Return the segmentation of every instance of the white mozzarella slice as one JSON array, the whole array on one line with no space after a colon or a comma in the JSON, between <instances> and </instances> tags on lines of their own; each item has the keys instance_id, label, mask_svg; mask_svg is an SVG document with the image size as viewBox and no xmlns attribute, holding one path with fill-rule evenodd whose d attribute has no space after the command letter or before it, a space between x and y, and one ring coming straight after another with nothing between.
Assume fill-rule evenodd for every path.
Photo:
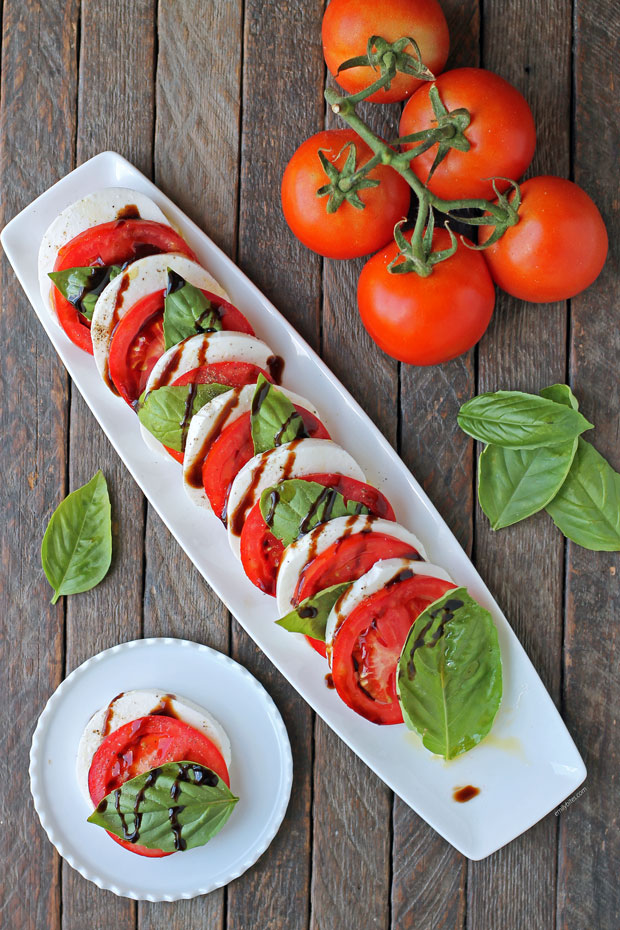
<instances>
[{"instance_id":1,"label":"white mozzarella slice","mask_svg":"<svg viewBox=\"0 0 620 930\"><path fill-rule=\"evenodd\" d=\"M227 505L229 542L236 557L240 559L240 529L246 516L259 499L263 490L288 478L298 478L317 473L334 473L365 482L364 472L349 453L331 440L308 438L294 441L253 457L238 473L232 485Z\"/></svg>"},{"instance_id":2,"label":"white mozzarella slice","mask_svg":"<svg viewBox=\"0 0 620 930\"><path fill-rule=\"evenodd\" d=\"M267 371L274 356L269 346L256 337L232 331L219 331L214 333L199 334L188 338L167 350L156 363L147 382L146 391L170 384L184 374L198 367L224 361L251 363ZM142 425L141 432L146 445L153 450L169 458L164 446Z\"/></svg>"},{"instance_id":3,"label":"white mozzarella slice","mask_svg":"<svg viewBox=\"0 0 620 930\"><path fill-rule=\"evenodd\" d=\"M88 775L94 754L106 736L128 723L139 718L153 713L162 712L163 707L168 707L176 717L206 735L219 749L228 767L231 761L231 748L229 739L222 725L206 710L189 699L169 694L161 690L146 689L126 692L113 699L110 703L95 713L87 723L79 743L76 764L76 772L79 787L88 804L92 807L88 786Z\"/></svg>"},{"instance_id":4,"label":"white mozzarella slice","mask_svg":"<svg viewBox=\"0 0 620 930\"><path fill-rule=\"evenodd\" d=\"M328 655L331 665L331 648L336 632L341 624L362 601L381 590L395 578L401 571L410 570L414 574L427 576L453 583L453 579L443 568L426 562L398 558L379 561L364 575L359 579L341 596L332 609L328 617L325 636Z\"/></svg>"},{"instance_id":5,"label":"white mozzarella slice","mask_svg":"<svg viewBox=\"0 0 620 930\"><path fill-rule=\"evenodd\" d=\"M284 617L295 605L294 598L300 575L309 561L317 557L340 539L369 531L384 534L409 544L426 560L426 552L420 540L406 528L394 522L373 516L339 517L318 526L313 530L294 542L284 550L277 577L277 604L279 615Z\"/></svg>"},{"instance_id":6,"label":"white mozzarella slice","mask_svg":"<svg viewBox=\"0 0 620 930\"><path fill-rule=\"evenodd\" d=\"M95 362L100 373L107 383L108 358L114 329L118 323L133 305L146 296L166 288L169 267L190 283L225 299L229 299L227 294L210 274L198 264L184 256L174 253L164 253L148 256L134 262L122 273L112 280L102 292L96 304L91 323L91 333Z\"/></svg>"},{"instance_id":7,"label":"white mozzarella slice","mask_svg":"<svg viewBox=\"0 0 620 930\"><path fill-rule=\"evenodd\" d=\"M201 469L208 450L226 426L250 411L256 385L252 384L217 397L201 408L192 418L187 436L184 457L183 471L184 487L192 502L211 511L211 506L202 484ZM302 407L320 420L319 412L308 400L281 387L277 388L294 404Z\"/></svg>"},{"instance_id":8,"label":"white mozzarella slice","mask_svg":"<svg viewBox=\"0 0 620 930\"><path fill-rule=\"evenodd\" d=\"M48 276L53 270L60 249L79 234L94 226L122 218L124 208L135 206L142 219L159 222L167 226L171 225L162 211L149 197L136 191L123 188L105 188L90 194L67 207L52 223L45 232L40 246L38 260L38 275L41 294L44 304L56 319L50 295L53 286Z\"/></svg>"}]
</instances>

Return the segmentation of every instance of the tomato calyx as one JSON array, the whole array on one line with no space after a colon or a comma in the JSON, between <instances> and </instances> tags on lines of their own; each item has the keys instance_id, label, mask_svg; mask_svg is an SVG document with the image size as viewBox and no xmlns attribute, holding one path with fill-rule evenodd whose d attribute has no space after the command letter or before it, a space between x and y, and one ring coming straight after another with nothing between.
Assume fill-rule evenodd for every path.
<instances>
[{"instance_id":1,"label":"tomato calyx","mask_svg":"<svg viewBox=\"0 0 620 930\"><path fill-rule=\"evenodd\" d=\"M447 248L436 251L432 250L434 227L434 213L420 204L415 229L408 238L403 232L401 227L405 224L406 220L398 222L394 229L394 237L399 250L395 257L388 263L387 269L390 274L404 274L413 272L422 277L428 277L436 264L445 261L455 254L458 244L455 234L446 223L445 227L450 237L450 244ZM426 229L423 225L426 220Z\"/></svg>"},{"instance_id":2,"label":"tomato calyx","mask_svg":"<svg viewBox=\"0 0 620 930\"><path fill-rule=\"evenodd\" d=\"M405 35L392 44L381 36L373 35L368 40L366 54L354 57L343 62L339 67L337 73L356 67L371 67L375 71L380 71L380 76L373 84L347 99L351 102L357 102L382 89L389 89L394 78L399 71L412 76L419 80L434 81L435 77L428 67L423 63L420 50L416 41L411 37ZM404 51L408 46L412 47L413 53Z\"/></svg>"},{"instance_id":3,"label":"tomato calyx","mask_svg":"<svg viewBox=\"0 0 620 930\"><path fill-rule=\"evenodd\" d=\"M358 190L377 187L381 182L377 179L371 179L366 176L368 172L381 163L381 158L375 157L358 169L356 164L357 160L357 151L354 142L347 142L333 160L328 159L324 150L318 150L318 156L329 182L316 190L316 197L329 196L326 208L327 213L335 213L345 200L357 209L364 209L365 205L358 195ZM349 150L343 167L340 171L336 165L345 149Z\"/></svg>"},{"instance_id":4,"label":"tomato calyx","mask_svg":"<svg viewBox=\"0 0 620 930\"><path fill-rule=\"evenodd\" d=\"M483 243L477 245L470 242L462 237L463 244L473 250L483 250L494 244L504 233L508 228L517 224L520 218L519 211L522 197L519 184L511 179L499 177L492 179L492 185L497 197L494 214L495 222L491 221L489 216L473 217L468 220L471 224L485 226L494 225L495 229L489 238ZM513 190L502 193L497 190L496 180L507 181Z\"/></svg>"},{"instance_id":5,"label":"tomato calyx","mask_svg":"<svg viewBox=\"0 0 620 930\"><path fill-rule=\"evenodd\" d=\"M437 128L399 138L398 143L404 144L418 141L422 142L408 153L411 158L416 157L438 142L438 149L427 178L426 183L430 180L436 169L452 148L465 152L470 150L471 144L464 132L470 124L471 118L469 111L465 108L459 108L449 111L441 99L437 85L433 84L429 91L429 96L435 118Z\"/></svg>"}]
</instances>

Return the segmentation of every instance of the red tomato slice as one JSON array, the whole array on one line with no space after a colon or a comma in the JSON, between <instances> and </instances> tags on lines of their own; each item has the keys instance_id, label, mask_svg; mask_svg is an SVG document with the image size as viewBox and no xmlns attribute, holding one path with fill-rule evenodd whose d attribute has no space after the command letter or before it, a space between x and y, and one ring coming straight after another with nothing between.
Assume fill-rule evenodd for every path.
<instances>
[{"instance_id":1,"label":"red tomato slice","mask_svg":"<svg viewBox=\"0 0 620 930\"><path fill-rule=\"evenodd\" d=\"M397 724L403 721L396 690L396 676L398 660L412 624L420 613L449 590L457 587L452 583L422 575L414 576L386 587L363 600L344 620L336 632L332 646L332 676L335 688L344 702L360 715L376 724Z\"/></svg>"},{"instance_id":2,"label":"red tomato slice","mask_svg":"<svg viewBox=\"0 0 620 930\"><path fill-rule=\"evenodd\" d=\"M202 470L203 485L214 512L226 523L226 508L231 486L238 472L254 455L254 448L251 435L250 414L248 413L236 419L223 429L208 451ZM311 438L330 439L329 434L321 422L311 413L300 406L294 405L303 418L306 431Z\"/></svg>"},{"instance_id":3,"label":"red tomato slice","mask_svg":"<svg viewBox=\"0 0 620 930\"><path fill-rule=\"evenodd\" d=\"M229 786L229 775L225 761L215 744L204 734L177 718L160 715L148 715L124 725L105 738L93 756L88 777L89 792L95 807L108 794L121 786L124 782L164 763L184 760L198 763L212 770ZM160 857L172 854L160 850L148 848L119 838L111 833L107 834L127 850L148 857Z\"/></svg>"},{"instance_id":4,"label":"red tomato slice","mask_svg":"<svg viewBox=\"0 0 620 930\"><path fill-rule=\"evenodd\" d=\"M152 254L175 252L196 260L194 253L174 229L158 222L138 219L120 219L91 227L78 235L60 249L54 267L54 271L97 265L123 265ZM79 347L92 354L92 344L90 334L90 323L53 285L51 298L60 323L68 336Z\"/></svg>"},{"instance_id":5,"label":"red tomato slice","mask_svg":"<svg viewBox=\"0 0 620 930\"><path fill-rule=\"evenodd\" d=\"M121 396L134 407L144 389L152 369L165 350L163 323L165 288L139 299L121 319L114 331L110 345L108 366L111 378ZM203 289L202 293L210 300L219 313L223 330L240 332L255 336L252 326L242 313L226 300Z\"/></svg>"},{"instance_id":6,"label":"red tomato slice","mask_svg":"<svg viewBox=\"0 0 620 930\"><path fill-rule=\"evenodd\" d=\"M240 539L242 563L247 576L253 584L266 593L275 596L278 571L284 549L283 543L271 533L263 519L258 502L250 511L243 527ZM305 476L300 480L313 481L327 487L332 487L341 493L346 500L358 501L366 505L372 514L393 521L395 517L391 506L383 494L371 486L351 478L336 474L317 474Z\"/></svg>"}]
</instances>

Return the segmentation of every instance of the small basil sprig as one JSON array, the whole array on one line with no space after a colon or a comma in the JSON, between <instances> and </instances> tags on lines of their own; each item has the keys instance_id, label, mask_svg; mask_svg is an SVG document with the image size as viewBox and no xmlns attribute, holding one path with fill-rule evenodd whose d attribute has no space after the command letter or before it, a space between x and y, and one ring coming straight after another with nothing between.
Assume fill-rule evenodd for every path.
<instances>
[{"instance_id":1,"label":"small basil sprig","mask_svg":"<svg viewBox=\"0 0 620 930\"><path fill-rule=\"evenodd\" d=\"M345 582L328 587L305 599L290 612L275 622L288 631L300 633L310 637L324 642L326 626L329 615L334 605L342 594L351 586L352 582Z\"/></svg>"},{"instance_id":2,"label":"small basil sprig","mask_svg":"<svg viewBox=\"0 0 620 930\"><path fill-rule=\"evenodd\" d=\"M546 447L574 440L584 431L594 427L576 410L540 396L516 391L500 391L478 395L462 406L457 417L460 427L473 438L507 448L520 449Z\"/></svg>"},{"instance_id":3,"label":"small basil sprig","mask_svg":"<svg viewBox=\"0 0 620 930\"><path fill-rule=\"evenodd\" d=\"M155 438L174 451L183 452L191 419L203 406L217 396L231 390L230 386L217 383L193 384L181 386L166 385L149 392L144 392L140 398L137 411L140 422L150 431Z\"/></svg>"},{"instance_id":4,"label":"small basil sprig","mask_svg":"<svg viewBox=\"0 0 620 930\"><path fill-rule=\"evenodd\" d=\"M204 845L220 831L229 818L238 800L212 769L190 761L169 762L131 779L102 799L88 821L127 841L152 849L160 849L166 852L182 851Z\"/></svg>"},{"instance_id":5,"label":"small basil sprig","mask_svg":"<svg viewBox=\"0 0 620 930\"><path fill-rule=\"evenodd\" d=\"M411 628L399 659L397 675L397 690L405 724L422 737L423 745L435 754L451 759L473 748L490 730L501 700L502 690L502 667L497 632L490 613L473 600L465 588L458 588L448 592L420 614Z\"/></svg>"},{"instance_id":6,"label":"small basil sprig","mask_svg":"<svg viewBox=\"0 0 620 930\"><path fill-rule=\"evenodd\" d=\"M217 309L199 288L188 282L169 267L168 272L168 280L164 303L163 330L166 350L190 336L205 332L222 331L222 323Z\"/></svg>"},{"instance_id":7,"label":"small basil sprig","mask_svg":"<svg viewBox=\"0 0 620 930\"><path fill-rule=\"evenodd\" d=\"M367 507L355 501L345 501L344 496L332 488L326 487L315 482L298 479L288 479L263 491L260 500L260 510L263 518L273 534L286 546L318 525L336 517L365 514L369 512Z\"/></svg>"},{"instance_id":8,"label":"small basil sprig","mask_svg":"<svg viewBox=\"0 0 620 930\"><path fill-rule=\"evenodd\" d=\"M54 590L52 604L56 603L60 596L83 592L92 588L104 578L110 566L112 550L111 521L111 508L106 481L102 472L98 471L88 483L69 494L55 510L49 522L42 540L41 551L42 566L48 581Z\"/></svg>"},{"instance_id":9,"label":"small basil sprig","mask_svg":"<svg viewBox=\"0 0 620 930\"><path fill-rule=\"evenodd\" d=\"M81 313L91 322L92 317L98 297L110 281L123 271L120 265L100 266L76 267L56 272L52 272L48 275L61 294Z\"/></svg>"},{"instance_id":10,"label":"small basil sprig","mask_svg":"<svg viewBox=\"0 0 620 930\"><path fill-rule=\"evenodd\" d=\"M251 430L255 455L265 452L291 441L308 436L302 416L297 412L293 404L281 391L277 389L260 373L252 400L251 413Z\"/></svg>"}]
</instances>

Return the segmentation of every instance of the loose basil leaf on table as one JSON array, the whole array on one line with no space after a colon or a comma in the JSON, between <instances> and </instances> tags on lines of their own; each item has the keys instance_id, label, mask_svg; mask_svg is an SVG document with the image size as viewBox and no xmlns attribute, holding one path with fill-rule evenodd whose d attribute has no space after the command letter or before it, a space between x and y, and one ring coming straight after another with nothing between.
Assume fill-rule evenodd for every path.
<instances>
[{"instance_id":1,"label":"loose basil leaf on table","mask_svg":"<svg viewBox=\"0 0 620 930\"><path fill-rule=\"evenodd\" d=\"M177 344L187 337L205 332L222 331L222 324L218 310L199 288L188 282L172 269L168 269L168 282L164 303L163 329L166 350Z\"/></svg>"},{"instance_id":2,"label":"loose basil leaf on table","mask_svg":"<svg viewBox=\"0 0 620 930\"><path fill-rule=\"evenodd\" d=\"M91 589L104 578L110 566L112 551L111 520L111 509L106 480L102 472L98 471L88 483L69 494L53 513L43 537L41 548L42 566L48 581L54 590L52 604L56 603L60 596L84 592Z\"/></svg>"},{"instance_id":3,"label":"loose basil leaf on table","mask_svg":"<svg viewBox=\"0 0 620 930\"><path fill-rule=\"evenodd\" d=\"M479 395L462 405L457 418L460 426L467 434L481 441L514 449L535 448L554 445L573 440L585 430L594 427L578 411L543 397L515 391L499 391Z\"/></svg>"},{"instance_id":4,"label":"loose basil leaf on table","mask_svg":"<svg viewBox=\"0 0 620 930\"><path fill-rule=\"evenodd\" d=\"M70 303L91 322L97 300L101 293L110 281L114 279L123 269L118 265L105 266L93 266L77 267L49 273L49 277L60 292Z\"/></svg>"},{"instance_id":5,"label":"loose basil leaf on table","mask_svg":"<svg viewBox=\"0 0 620 930\"><path fill-rule=\"evenodd\" d=\"M165 764L128 780L119 788L107 795L87 820L122 838L151 849L160 849L166 852L180 851L204 845L223 828L238 800L214 771L189 760Z\"/></svg>"},{"instance_id":6,"label":"loose basil leaf on table","mask_svg":"<svg viewBox=\"0 0 620 930\"><path fill-rule=\"evenodd\" d=\"M191 418L207 403L217 396L231 390L230 386L216 383L194 384L180 386L166 385L141 395L137 410L140 422L163 444L174 451L183 452Z\"/></svg>"},{"instance_id":7,"label":"loose basil leaf on table","mask_svg":"<svg viewBox=\"0 0 620 930\"><path fill-rule=\"evenodd\" d=\"M579 404L577 399L568 385L564 384L554 384L543 389L539 392L540 396L551 401L568 406L575 410L579 410Z\"/></svg>"},{"instance_id":8,"label":"loose basil leaf on table","mask_svg":"<svg viewBox=\"0 0 620 930\"><path fill-rule=\"evenodd\" d=\"M291 441L308 436L302 416L297 412L293 404L281 391L276 389L261 373L258 378L251 409L251 430L255 455L265 452Z\"/></svg>"},{"instance_id":9,"label":"loose basil leaf on table","mask_svg":"<svg viewBox=\"0 0 620 930\"><path fill-rule=\"evenodd\" d=\"M367 507L355 501L345 501L343 495L331 488L327 488L315 482L298 479L288 479L263 491L260 500L260 511L271 532L287 546L300 536L308 532L318 525L336 517L365 514L369 512Z\"/></svg>"},{"instance_id":10,"label":"loose basil leaf on table","mask_svg":"<svg viewBox=\"0 0 620 930\"><path fill-rule=\"evenodd\" d=\"M305 599L295 608L276 622L287 631L301 633L310 637L324 642L327 620L334 605L342 594L350 587L352 582L345 582L328 587Z\"/></svg>"},{"instance_id":11,"label":"loose basil leaf on table","mask_svg":"<svg viewBox=\"0 0 620 930\"><path fill-rule=\"evenodd\" d=\"M594 448L591 444L580 438L573 463L565 481L555 497L546 507L555 524L565 536L584 548L599 551L620 551L620 476Z\"/></svg>"},{"instance_id":12,"label":"loose basil leaf on table","mask_svg":"<svg viewBox=\"0 0 620 930\"><path fill-rule=\"evenodd\" d=\"M431 605L416 618L402 650L397 673L397 689L405 723L422 737L423 745L435 754L451 759L473 748L490 730L501 701L502 689L502 667L497 632L490 613L473 600L464 587L450 591Z\"/></svg>"}]
</instances>

